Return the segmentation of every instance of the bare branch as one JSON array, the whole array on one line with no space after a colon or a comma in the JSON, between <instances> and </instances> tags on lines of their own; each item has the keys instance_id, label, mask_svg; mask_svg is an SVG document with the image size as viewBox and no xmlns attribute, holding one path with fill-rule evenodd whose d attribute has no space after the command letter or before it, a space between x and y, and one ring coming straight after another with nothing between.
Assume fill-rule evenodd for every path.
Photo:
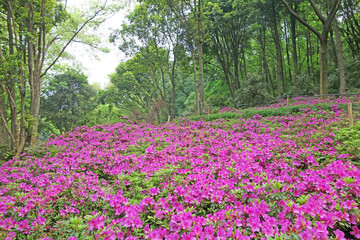
<instances>
[{"instance_id":1,"label":"bare branch","mask_svg":"<svg viewBox=\"0 0 360 240\"><path fill-rule=\"evenodd\" d=\"M50 40L48 44L47 44L45 48L46 49L46 53L50 47L55 41L60 39L60 37L59 36L55 36L54 38Z\"/></svg>"},{"instance_id":2,"label":"bare branch","mask_svg":"<svg viewBox=\"0 0 360 240\"><path fill-rule=\"evenodd\" d=\"M300 22L305 26L311 31L315 34L316 34L319 39L321 38L321 35L319 31L318 31L313 27L309 24L302 18L291 8L286 0L281 0L291 14Z\"/></svg>"},{"instance_id":3,"label":"bare branch","mask_svg":"<svg viewBox=\"0 0 360 240\"><path fill-rule=\"evenodd\" d=\"M327 25L330 26L332 21L333 21L336 15L336 13L340 6L341 2L341 0L336 0L336 1L333 5L328 16L327 21Z\"/></svg>"},{"instance_id":4,"label":"bare branch","mask_svg":"<svg viewBox=\"0 0 360 240\"><path fill-rule=\"evenodd\" d=\"M98 14L102 12L105 8L107 3L107 0L106 0L102 8L98 10L95 14L84 22L81 26L74 34L70 39L65 45L62 49L58 56L55 59L45 70L41 75L40 78L41 78L46 75L46 74L60 58L66 49L75 38L82 30L87 24L95 18L96 18Z\"/></svg>"},{"instance_id":5,"label":"bare branch","mask_svg":"<svg viewBox=\"0 0 360 240\"><path fill-rule=\"evenodd\" d=\"M93 49L95 49L101 51L101 49L97 46L93 45L93 44L77 40L73 40L74 43L77 43L84 44L92 48Z\"/></svg>"},{"instance_id":6,"label":"bare branch","mask_svg":"<svg viewBox=\"0 0 360 240\"><path fill-rule=\"evenodd\" d=\"M313 0L308 0L315 12L318 17L324 26L325 22L326 24L326 19L324 18L319 10Z\"/></svg>"},{"instance_id":7,"label":"bare branch","mask_svg":"<svg viewBox=\"0 0 360 240\"><path fill-rule=\"evenodd\" d=\"M7 124L5 116L3 116L3 112L1 110L0 112L1 118L4 126L11 139L11 140L14 145L16 141Z\"/></svg>"}]
</instances>

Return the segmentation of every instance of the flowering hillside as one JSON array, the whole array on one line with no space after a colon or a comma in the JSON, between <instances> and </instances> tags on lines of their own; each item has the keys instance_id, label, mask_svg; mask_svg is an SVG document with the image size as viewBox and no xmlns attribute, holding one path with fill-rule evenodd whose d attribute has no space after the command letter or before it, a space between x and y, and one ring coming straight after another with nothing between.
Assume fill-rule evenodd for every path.
<instances>
[{"instance_id":1,"label":"flowering hillside","mask_svg":"<svg viewBox=\"0 0 360 240\"><path fill-rule=\"evenodd\" d=\"M153 125L144 123L137 124L130 122L89 128L81 127L63 136L53 138L38 150L34 150L0 166L0 239L201 239L360 239L359 209L360 199L360 170L357 166L358 157L346 152L337 136L348 128L347 110L340 105L348 101L359 102L354 99L341 102L334 99L330 110L313 110L309 102L301 102L310 106L293 115L263 117L259 115L246 119L207 121L194 121L185 120L176 124ZM355 121L359 123L359 112L354 112Z\"/></svg>"}]
</instances>

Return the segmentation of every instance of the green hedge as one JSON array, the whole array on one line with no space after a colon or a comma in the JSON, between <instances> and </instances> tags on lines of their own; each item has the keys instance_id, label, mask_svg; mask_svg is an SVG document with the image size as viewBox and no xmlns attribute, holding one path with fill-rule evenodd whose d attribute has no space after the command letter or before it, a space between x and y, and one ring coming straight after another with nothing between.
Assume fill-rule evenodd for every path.
<instances>
[{"instance_id":1,"label":"green hedge","mask_svg":"<svg viewBox=\"0 0 360 240\"><path fill-rule=\"evenodd\" d=\"M326 103L322 103L324 104L304 105L287 106L275 108L267 108L269 109L263 108L259 109L251 108L252 109L239 110L239 113L229 112L219 113L206 115L196 116L185 118L191 121L196 121L200 120L207 121L216 121L220 119L234 119L245 118L245 119L254 117L256 115L260 115L261 117L278 116L284 116L288 114L296 114L302 111L300 109L306 109L317 110L321 109L326 111L331 109L334 104ZM346 104L337 104L341 110L341 108L347 109Z\"/></svg>"},{"instance_id":2,"label":"green hedge","mask_svg":"<svg viewBox=\"0 0 360 240\"><path fill-rule=\"evenodd\" d=\"M358 122L358 123L350 128L351 127L347 128L340 129L335 133L336 135L336 140L340 142L342 144L339 144L336 148L340 153L353 155L354 157L353 163L359 166L360 164L360 122Z\"/></svg>"}]
</instances>

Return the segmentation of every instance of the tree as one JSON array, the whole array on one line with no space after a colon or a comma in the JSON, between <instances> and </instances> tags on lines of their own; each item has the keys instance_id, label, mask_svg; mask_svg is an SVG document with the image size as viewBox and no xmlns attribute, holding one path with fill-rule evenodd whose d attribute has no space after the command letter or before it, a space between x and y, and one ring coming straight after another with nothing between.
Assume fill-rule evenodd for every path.
<instances>
[{"instance_id":1,"label":"tree","mask_svg":"<svg viewBox=\"0 0 360 240\"><path fill-rule=\"evenodd\" d=\"M340 94L341 94L345 93L346 85L345 69L343 55L342 43L340 33L339 27L337 21L337 19L335 19L334 22L334 29L336 41L336 51L339 69L340 84L339 89Z\"/></svg>"},{"instance_id":2,"label":"tree","mask_svg":"<svg viewBox=\"0 0 360 240\"><path fill-rule=\"evenodd\" d=\"M73 130L75 127L87 124L91 112L97 106L96 101L96 91L88 84L87 77L82 73L73 69L67 69L66 72L55 76L48 81L42 94L41 105L41 116L51 122L59 129L61 134L67 131Z\"/></svg>"},{"instance_id":3,"label":"tree","mask_svg":"<svg viewBox=\"0 0 360 240\"><path fill-rule=\"evenodd\" d=\"M149 54L143 55L149 57L153 54L155 54L155 58L151 58L158 63L157 68L160 72L160 76L162 81L161 97L163 102L167 108L168 116L176 117L176 83L177 85L176 72L177 64L179 55L178 52L181 47L182 35L183 34L175 15L171 12L169 7L163 1L142 1L139 5L135 7L134 12L128 16L129 24L124 24L121 29L113 34L113 40L120 39L121 42L119 48L123 50L129 55L134 55L135 53L139 53L141 48L151 50L155 50ZM171 86L171 90L170 95L165 87L167 80L169 78ZM161 55L160 53L161 49L166 50L166 55ZM152 68L153 79L156 75ZM171 104L167 102L170 98L171 95Z\"/></svg>"},{"instance_id":4,"label":"tree","mask_svg":"<svg viewBox=\"0 0 360 240\"><path fill-rule=\"evenodd\" d=\"M341 13L341 17L343 20L344 24L342 29L345 36L345 39L349 46L351 50L352 56L354 57L359 54L360 54L360 1L358 0L344 0L343 8L342 9Z\"/></svg>"},{"instance_id":5,"label":"tree","mask_svg":"<svg viewBox=\"0 0 360 240\"><path fill-rule=\"evenodd\" d=\"M322 25L322 30L321 32L307 22L296 12L290 7L289 3L285 0L281 0L288 10L294 17L311 31L318 37L320 44L320 95L328 95L328 74L327 51L327 47L328 35L331 28L331 24L335 17L341 3L341 0L335 0L331 1L330 8L329 12L326 17L324 17L318 7L313 0L308 0L312 8L320 21Z\"/></svg>"},{"instance_id":6,"label":"tree","mask_svg":"<svg viewBox=\"0 0 360 240\"><path fill-rule=\"evenodd\" d=\"M200 110L199 109L200 115L204 109L205 111L205 95L204 88L205 90L204 77L203 55L203 45L205 41L205 36L203 24L204 16L203 12L204 7L203 0L197 0L199 1L194 0L194 5L193 10L196 17L195 17L197 21L197 37L196 41L198 49L199 67L199 96L200 104L199 102Z\"/></svg>"},{"instance_id":7,"label":"tree","mask_svg":"<svg viewBox=\"0 0 360 240\"><path fill-rule=\"evenodd\" d=\"M6 32L1 32L2 36L0 39L0 59L1 73L4 77L0 84L3 98L6 94L7 102L10 108L10 125L8 126L8 118L4 111L0 111L2 124L10 137L12 147L17 157L22 151L27 140L30 145L35 145L37 141L38 123L40 106L41 86L43 78L59 59L69 45L88 24L105 12L106 0L104 5L99 6L84 19L76 28L70 28L71 35L56 31L64 21L71 18L66 12L61 2L56 0L27 0L23 1L13 0L8 0L0 3L0 10L2 18L2 25L6 26ZM58 51L52 52L52 48L56 42L62 42L62 46L57 46ZM30 101L29 108L24 105L29 95ZM53 54L46 54L51 51Z\"/></svg>"},{"instance_id":8,"label":"tree","mask_svg":"<svg viewBox=\"0 0 360 240\"><path fill-rule=\"evenodd\" d=\"M121 100L117 101L122 108L132 109L144 118L152 121L155 119L144 117L147 115L156 115L159 122L163 119L168 117L169 110L167 103L167 91L165 79L161 70L161 66L166 65L168 61L168 52L162 48L158 48L154 45L150 45L140 49L140 52L136 54L130 59L124 63L120 63L116 70L116 72L110 75L110 81L116 88L116 92Z\"/></svg>"},{"instance_id":9,"label":"tree","mask_svg":"<svg viewBox=\"0 0 360 240\"><path fill-rule=\"evenodd\" d=\"M217 59L221 66L224 74L224 78L230 92L232 99L235 100L235 92L240 89L242 80L246 80L247 73L245 53L246 49L249 45L249 40L251 36L250 31L251 33L252 14L246 14L253 11L251 3L240 2L236 1L225 1L221 0L209 3L209 28L213 34L212 35L212 46Z\"/></svg>"},{"instance_id":10,"label":"tree","mask_svg":"<svg viewBox=\"0 0 360 240\"><path fill-rule=\"evenodd\" d=\"M189 48L191 56L195 92L195 99L196 111L199 116L201 113L201 103L200 99L199 92L204 92L204 89L200 90L200 87L204 87L204 83L199 85L197 69L196 52L196 43L197 35L198 31L196 30L197 22L196 17L195 19L196 14L193 14L193 9L191 1L187 2L180 0L166 0L166 2L171 11L175 16L178 21L180 22L180 26L184 29L185 35L185 45Z\"/></svg>"}]
</instances>

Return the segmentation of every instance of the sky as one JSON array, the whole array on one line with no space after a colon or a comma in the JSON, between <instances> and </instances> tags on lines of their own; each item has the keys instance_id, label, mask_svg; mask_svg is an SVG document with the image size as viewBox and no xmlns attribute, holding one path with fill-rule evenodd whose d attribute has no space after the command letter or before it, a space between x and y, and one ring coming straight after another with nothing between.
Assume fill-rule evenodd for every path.
<instances>
[{"instance_id":1,"label":"sky","mask_svg":"<svg viewBox=\"0 0 360 240\"><path fill-rule=\"evenodd\" d=\"M98 83L101 88L105 88L109 84L110 80L108 76L109 74L113 73L120 62L125 60L125 54L120 51L117 46L116 46L108 40L111 33L113 29L119 29L129 9L123 9L103 23L97 32L101 37L102 41L102 45L107 47L111 51L108 53L103 53L99 51L89 51L89 47L79 43L71 43L68 48L67 51L76 57L76 61L80 63L84 68L84 72L87 76L90 84ZM67 3L70 6L80 7L88 2L88 0L68 0ZM97 54L95 57L93 53Z\"/></svg>"}]
</instances>

